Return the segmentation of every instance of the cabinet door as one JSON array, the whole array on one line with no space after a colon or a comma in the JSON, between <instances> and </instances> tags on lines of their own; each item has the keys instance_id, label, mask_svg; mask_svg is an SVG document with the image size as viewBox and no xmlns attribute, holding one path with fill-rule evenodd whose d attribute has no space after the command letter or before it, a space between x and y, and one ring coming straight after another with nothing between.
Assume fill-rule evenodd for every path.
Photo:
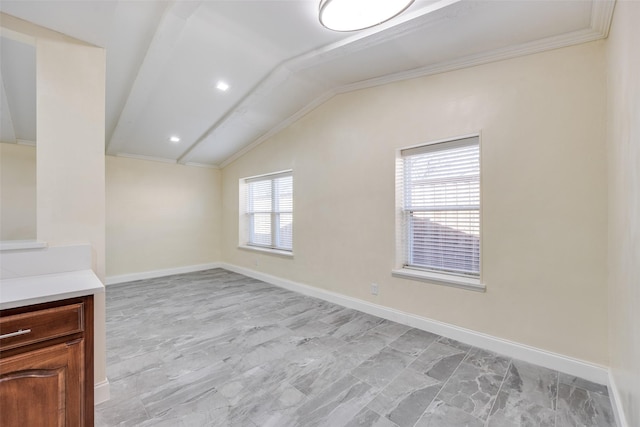
<instances>
[{"instance_id":1,"label":"cabinet door","mask_svg":"<svg viewBox=\"0 0 640 427\"><path fill-rule=\"evenodd\" d=\"M5 359L0 359L0 407L2 411L0 427L18 427L31 426L48 427L83 426L82 401L84 378L83 359L83 340L56 345L16 355Z\"/></svg>"}]
</instances>

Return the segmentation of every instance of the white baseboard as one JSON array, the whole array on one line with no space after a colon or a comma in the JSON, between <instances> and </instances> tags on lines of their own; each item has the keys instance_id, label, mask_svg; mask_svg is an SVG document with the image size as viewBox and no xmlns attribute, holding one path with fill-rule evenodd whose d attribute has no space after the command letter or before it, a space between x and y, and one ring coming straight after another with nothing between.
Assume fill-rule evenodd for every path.
<instances>
[{"instance_id":1,"label":"white baseboard","mask_svg":"<svg viewBox=\"0 0 640 427\"><path fill-rule=\"evenodd\" d=\"M219 263L208 263L204 264L195 265L165 269L134 273L112 276L107 276L105 285L111 285L129 282L132 281L148 279L167 276L171 275L187 273L212 269L221 267Z\"/></svg>"},{"instance_id":2,"label":"white baseboard","mask_svg":"<svg viewBox=\"0 0 640 427\"><path fill-rule=\"evenodd\" d=\"M614 411L618 427L629 427L624 410L621 397L613 374L610 369L609 374L609 378L608 385L611 403Z\"/></svg>"},{"instance_id":3,"label":"white baseboard","mask_svg":"<svg viewBox=\"0 0 640 427\"><path fill-rule=\"evenodd\" d=\"M110 398L110 385L108 379L95 384L94 389L94 406L104 402L108 401Z\"/></svg>"},{"instance_id":4,"label":"white baseboard","mask_svg":"<svg viewBox=\"0 0 640 427\"><path fill-rule=\"evenodd\" d=\"M220 263L219 267L260 280L290 290L364 312L376 316L440 335L474 346L489 350L510 357L579 377L600 384L609 384L609 371L606 367L497 337L394 309L344 295L299 283L238 266L225 263Z\"/></svg>"}]
</instances>

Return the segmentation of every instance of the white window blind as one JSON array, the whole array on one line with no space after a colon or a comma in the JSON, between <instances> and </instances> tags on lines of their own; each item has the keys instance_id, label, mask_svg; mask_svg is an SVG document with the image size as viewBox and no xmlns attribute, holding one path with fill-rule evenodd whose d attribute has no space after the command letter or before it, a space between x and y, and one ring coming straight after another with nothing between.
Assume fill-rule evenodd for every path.
<instances>
[{"instance_id":1,"label":"white window blind","mask_svg":"<svg viewBox=\"0 0 640 427\"><path fill-rule=\"evenodd\" d=\"M293 237L293 183L291 172L274 174L244 180L247 187L246 213L248 222L248 245L257 246L288 251L292 251Z\"/></svg>"},{"instance_id":2,"label":"white window blind","mask_svg":"<svg viewBox=\"0 0 640 427\"><path fill-rule=\"evenodd\" d=\"M405 267L427 270L465 276L478 277L480 272L480 163L478 137L457 140L422 146L401 151L403 170L403 225L405 229L404 256Z\"/></svg>"}]
</instances>

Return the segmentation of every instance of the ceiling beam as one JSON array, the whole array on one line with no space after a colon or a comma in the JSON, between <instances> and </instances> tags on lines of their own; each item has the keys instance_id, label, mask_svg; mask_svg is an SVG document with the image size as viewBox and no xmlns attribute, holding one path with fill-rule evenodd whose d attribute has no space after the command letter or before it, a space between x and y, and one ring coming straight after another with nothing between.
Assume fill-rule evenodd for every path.
<instances>
[{"instance_id":1,"label":"ceiling beam","mask_svg":"<svg viewBox=\"0 0 640 427\"><path fill-rule=\"evenodd\" d=\"M95 46L91 44L66 35L53 30L48 29L5 13L0 12L0 35L16 41L35 46L37 38L56 40L71 44L78 44L88 46Z\"/></svg>"},{"instance_id":2,"label":"ceiling beam","mask_svg":"<svg viewBox=\"0 0 640 427\"><path fill-rule=\"evenodd\" d=\"M250 110L256 99L271 93L293 76L300 75L302 71L336 58L345 56L357 51L370 48L376 45L412 32L420 27L433 24L447 17L433 13L459 3L458 8L469 9L474 5L458 0L442 0L430 4L418 10L399 17L394 20L357 33L349 37L287 60L278 65L247 94L214 123L195 141L190 145L178 159L178 163L185 164L189 163L190 157L199 146L209 140L218 131ZM292 117L299 117L299 111L307 112L333 96L335 90L329 82L316 80L311 83L316 85L324 94L319 98L310 100L309 105L298 110ZM273 129L281 130L281 123L274 123ZM285 123L291 123L290 118L284 120ZM449 9L447 13L459 13ZM265 135L273 135L270 129ZM238 158L234 153L231 158ZM223 164L229 164L227 159ZM262 135L258 140L263 141ZM244 148L239 151L245 153ZM248 146L254 146L251 142Z\"/></svg>"},{"instance_id":3,"label":"ceiling beam","mask_svg":"<svg viewBox=\"0 0 640 427\"><path fill-rule=\"evenodd\" d=\"M154 35L144 59L140 67L111 137L106 146L106 153L112 155L120 153L127 142L126 138L130 133L137 119L145 109L161 75L158 70L163 68L171 59L174 47L185 29L189 18L198 8L203 0L193 1L179 0L171 3L166 10Z\"/></svg>"}]
</instances>

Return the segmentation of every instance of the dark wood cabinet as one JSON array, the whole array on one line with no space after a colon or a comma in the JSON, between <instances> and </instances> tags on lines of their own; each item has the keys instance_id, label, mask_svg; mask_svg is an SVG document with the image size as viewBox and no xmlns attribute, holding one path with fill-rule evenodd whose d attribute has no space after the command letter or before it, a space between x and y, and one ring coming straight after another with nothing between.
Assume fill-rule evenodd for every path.
<instances>
[{"instance_id":1,"label":"dark wood cabinet","mask_svg":"<svg viewBox=\"0 0 640 427\"><path fill-rule=\"evenodd\" d=\"M0 413L0 427L36 426L43 427L54 426L93 427L93 296L89 296L55 302L0 311Z\"/></svg>"}]
</instances>

